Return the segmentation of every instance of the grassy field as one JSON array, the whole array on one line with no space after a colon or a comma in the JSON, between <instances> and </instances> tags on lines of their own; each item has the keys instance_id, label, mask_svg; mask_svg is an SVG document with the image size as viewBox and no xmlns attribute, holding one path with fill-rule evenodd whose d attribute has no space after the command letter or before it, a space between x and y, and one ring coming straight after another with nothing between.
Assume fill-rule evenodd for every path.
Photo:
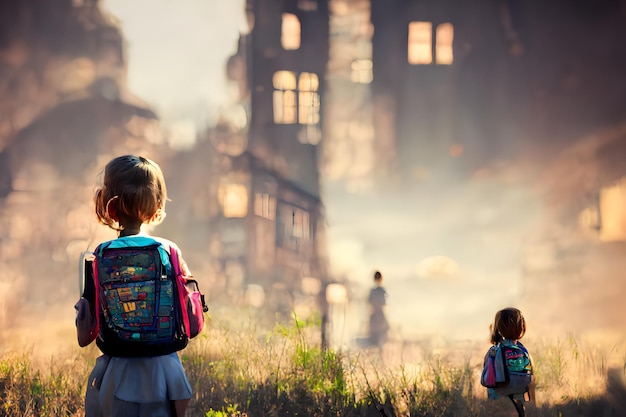
<instances>
[{"instance_id":1,"label":"grassy field","mask_svg":"<svg viewBox=\"0 0 626 417\"><path fill-rule=\"evenodd\" d=\"M448 349L435 348L427 342L390 342L383 351L364 349L320 350L319 345L319 328L316 322L295 321L265 331L251 320L244 322L214 322L180 354L194 391L187 417L268 416L388 416L460 417L469 416L517 416L509 400L488 401L479 380L483 352L487 347L485 343L455 343ZM542 340L524 339L533 356L536 380L536 401L527 406L527 416L556 417L625 417L626 346L622 343L601 343L569 337L564 339ZM93 345L87 348L57 355L48 360L34 359L27 352L0 355L0 416L81 416L83 412L83 396L87 376L99 352Z\"/></svg>"}]
</instances>

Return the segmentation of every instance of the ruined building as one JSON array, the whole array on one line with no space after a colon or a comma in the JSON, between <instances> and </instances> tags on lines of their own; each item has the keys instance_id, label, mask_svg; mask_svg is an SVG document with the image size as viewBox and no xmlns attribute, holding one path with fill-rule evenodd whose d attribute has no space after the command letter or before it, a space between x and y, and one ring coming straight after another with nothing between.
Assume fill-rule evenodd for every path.
<instances>
[{"instance_id":1,"label":"ruined building","mask_svg":"<svg viewBox=\"0 0 626 417\"><path fill-rule=\"evenodd\" d=\"M410 182L429 172L451 170L470 172L497 160L523 155L550 157L586 134L623 121L623 103L619 97L626 87L626 82L618 75L624 66L624 4L619 1L592 2L588 1L525 2L513 0L468 2L415 0L330 0L331 38L325 110L324 174L331 179L357 180L377 172L399 173Z\"/></svg>"},{"instance_id":2,"label":"ruined building","mask_svg":"<svg viewBox=\"0 0 626 417\"><path fill-rule=\"evenodd\" d=\"M160 129L157 115L126 89L126 60L123 35L114 19L103 11L98 1L57 0L52 3L33 0L1 5L0 60L3 117L0 121L0 265L0 323L5 323L6 313L14 308L11 295L22 294L37 283L27 302L43 307L52 304L71 315L70 305L76 295L76 261L81 251L93 248L94 243L115 234L96 225L90 197L99 170L110 157L125 153L139 153L158 160L166 173L173 201L168 206L168 219L158 230L178 242L210 300L267 307L270 313L282 312L289 317L295 304L308 306L310 311L318 309L317 301L327 277L324 242L324 210L321 202L318 167L318 149L322 139L322 94L328 51L328 10L325 1L302 1L289 5L263 1L248 1L249 33L241 37L238 53L228 61L228 78L240 88L236 106L189 152L174 153ZM55 301L47 298L60 283L51 277L63 277Z\"/></svg>"},{"instance_id":3,"label":"ruined building","mask_svg":"<svg viewBox=\"0 0 626 417\"><path fill-rule=\"evenodd\" d=\"M625 30L623 1L559 1L553 2L508 0L468 2L433 0L297 0L289 1L247 1L246 6L250 31L241 37L238 53L227 62L228 77L238 85L239 103L208 136L204 146L215 157L205 197L217 202L202 208L209 226L209 256L218 295L222 284L226 297L249 302L253 294L263 294L266 305L291 307L313 282L313 294L334 278L328 275L324 231L324 208L354 205L362 213L377 214L358 194L369 190L387 201L389 206L409 206L417 185L431 181L443 187L463 189L465 183L486 179L494 182L510 174L527 188L540 184L547 213L535 236L518 238L544 244L557 228L561 246L598 249L602 239L580 231L579 215L594 206L602 187L609 187L626 174L623 164L612 162L610 175L598 175L583 201L570 191L567 199L555 197L566 189L553 174L563 167L563 155L582 138L605 129L619 129L623 116ZM530 272L533 260L521 259L516 267L525 281L520 290L530 299L537 298L547 273L557 289L563 286L563 264L581 274L575 263L551 255L552 272ZM555 215L555 200L567 204L568 217ZM619 149L624 138L609 132L610 142ZM585 159L614 153L587 149ZM532 242L526 256L538 250ZM509 188L503 181L495 187ZM192 233L208 229L197 226Z\"/></svg>"},{"instance_id":4,"label":"ruined building","mask_svg":"<svg viewBox=\"0 0 626 417\"><path fill-rule=\"evenodd\" d=\"M226 64L229 80L237 86L237 101L191 151L174 153L160 134L157 117L146 104L127 93L123 35L94 0L24 0L0 5L0 215L0 324L5 322L12 301L38 281L37 293L48 294L57 283L41 277L64 277L59 299L74 299L76 255L99 237L89 203L96 172L109 157L126 151L158 156L173 191L167 220L158 230L179 243L210 299L261 306L288 314L295 305L316 305L330 280L325 234L329 211L333 209L333 224L344 221L337 208L352 207L379 239L401 206L408 212L405 229L417 222L432 223L437 207L429 215L411 213L442 197L431 192L414 208L415 186L432 181L444 191L486 178L496 181L514 172L514 181L537 185L547 213L527 252L532 262L520 261L525 293L534 300L557 295L572 276L578 287L603 287L612 282L623 295L623 282L610 271L593 269L598 263L619 271L626 234L624 224L624 143L626 40L624 0L491 1L419 0L246 0L249 31L241 36L238 52ZM390 232L383 255L398 262L416 262L420 253L403 251L409 245ZM385 223L368 202L384 200ZM458 238L458 229L437 231ZM375 197L363 201L359 193L367 191ZM511 183L500 182L498 192L505 192ZM419 235L410 244L434 237ZM577 305L586 305L590 300L577 297ZM599 305L608 300L604 295L593 302ZM490 193L494 207L501 197Z\"/></svg>"},{"instance_id":5,"label":"ruined building","mask_svg":"<svg viewBox=\"0 0 626 417\"><path fill-rule=\"evenodd\" d=\"M206 186L201 188L201 217L195 211L192 217L205 224L197 224L200 230L186 232L187 237L206 233L206 237L198 236L197 241L209 248L209 279L214 280L210 292L212 299L238 304L245 303L290 317L295 304L307 305L316 310L319 295L327 278L324 238L324 209L321 201L318 168L319 146L323 139L322 118L324 79L328 53L328 9L325 1L307 0L288 2L250 0L245 3L250 32L241 36L237 53L228 60L227 67L228 78L238 87L237 104L224 113L216 128L210 130L193 153L202 152L210 161L209 166L199 163L198 168L208 180ZM174 178L174 188L185 187Z\"/></svg>"},{"instance_id":6,"label":"ruined building","mask_svg":"<svg viewBox=\"0 0 626 417\"><path fill-rule=\"evenodd\" d=\"M157 117L147 105L128 93L126 86L126 61L123 37L115 21L101 10L97 1L56 0L52 1L25 0L0 3L0 204L0 326L12 331L10 341L19 343L19 329L26 329L26 333L36 334L41 330L32 328L32 323L42 323L41 333L55 332L59 322L71 323L73 312L71 308L78 295L77 260L81 252L93 247L93 243L114 236L112 232L98 226L90 203L98 172L113 155L136 152L153 157L159 152L166 159L168 149L160 135ZM73 329L65 325L62 331L72 335ZM33 321L29 312L39 318Z\"/></svg>"},{"instance_id":7,"label":"ruined building","mask_svg":"<svg viewBox=\"0 0 626 417\"><path fill-rule=\"evenodd\" d=\"M490 198L495 211L509 189L522 185L536 192L544 214L541 221L518 236L523 254L517 267L522 275L521 294L527 303L539 303L538 317L571 326L588 318L596 325L614 323L614 314L604 306L615 306L626 290L626 282L613 271L621 270L626 236L626 206L624 196L626 136L624 132L626 80L626 4L622 1L546 1L330 0L330 50L324 111L323 180L340 191L324 196L329 213L340 198L366 210L358 193L368 190L384 197L387 207L412 204L419 184L436 183L442 191L454 187L468 194L472 183L488 180L502 188ZM550 311L554 300L566 296L580 316L568 310ZM437 189L417 205L415 212L426 204L446 204ZM450 232L440 228L439 233L470 240L457 229ZM465 207L459 218L472 217L471 207ZM519 218L504 219L503 232L508 221L512 228ZM397 186L403 191L391 196L387 189ZM572 287L584 290L571 297ZM412 245L426 237L417 235ZM600 288L614 288L610 295ZM466 222L462 230L475 226Z\"/></svg>"}]
</instances>

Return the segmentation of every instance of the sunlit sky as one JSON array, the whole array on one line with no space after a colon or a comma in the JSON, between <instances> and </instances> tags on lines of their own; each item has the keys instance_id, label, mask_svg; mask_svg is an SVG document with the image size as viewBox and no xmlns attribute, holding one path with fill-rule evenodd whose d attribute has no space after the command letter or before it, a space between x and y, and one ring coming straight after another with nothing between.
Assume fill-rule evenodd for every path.
<instances>
[{"instance_id":1,"label":"sunlit sky","mask_svg":"<svg viewBox=\"0 0 626 417\"><path fill-rule=\"evenodd\" d=\"M235 100L225 78L225 67L227 58L236 52L239 34L246 31L243 0L186 0L182 1L160 0L105 0L102 7L119 20L126 42L126 53L128 64L128 85L130 92L150 105L159 115L166 130L171 130L179 141L189 141L194 134L194 128L201 128L209 124L223 105Z\"/></svg>"}]
</instances>

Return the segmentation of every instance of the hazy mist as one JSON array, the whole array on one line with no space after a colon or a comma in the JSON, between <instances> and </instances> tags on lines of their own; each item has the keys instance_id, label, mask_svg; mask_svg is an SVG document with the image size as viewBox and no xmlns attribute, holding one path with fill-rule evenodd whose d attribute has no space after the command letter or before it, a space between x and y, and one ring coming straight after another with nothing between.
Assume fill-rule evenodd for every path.
<instances>
[{"instance_id":1,"label":"hazy mist","mask_svg":"<svg viewBox=\"0 0 626 417\"><path fill-rule=\"evenodd\" d=\"M594 171L579 154L572 165L565 164L557 151L552 159L535 158L541 147L522 152L515 158L498 160L463 178L443 167L407 182L392 178L377 186L354 189L341 180L322 177L322 197L325 208L331 279L348 285L348 304L333 307L333 344L351 346L356 338L365 336L367 317L365 301L375 269L383 272L393 341L439 338L486 340L490 323L496 310L510 305L522 308L529 322L528 338L572 332L597 337L623 334L626 318L621 301L626 294L622 241L603 243L590 227L586 240L560 223L565 218L554 185L578 172ZM24 345L44 343L38 349L45 352L75 344L72 304L78 296L73 259L100 239L109 238L113 233L96 224L91 205L91 194L100 170L111 156L128 151L145 153L163 166L166 174L180 168L171 163L178 149L192 149L198 133L208 128L234 99L234 87L225 79L226 60L235 53L239 34L245 30L244 1L107 0L100 6L113 15L123 33L127 66L126 89L137 103L143 103L155 114L110 115L111 119L134 120L142 126L158 123L159 134L149 138L150 147L127 131L131 139L116 143L116 131L103 127L105 142L99 149L76 149L76 159L66 153L80 129L60 136L66 140L37 146L28 141L14 150L11 168L20 173L17 183L27 187L9 194L3 206L0 288L0 324L16 321L11 337ZM28 250L34 241L37 247L52 247L52 258L42 262L38 252ZM70 244L59 245L60 236L68 230L67 223L85 232L79 236L63 236ZM563 252L574 245L582 253L562 255L550 243L563 242ZM207 248L186 248L192 257L202 257ZM44 124L26 133L43 137L47 131ZM15 321L11 314L21 306L29 306ZM69 168L74 160L86 161L74 172ZM31 311L48 315L39 321L27 314ZM572 138L572 142L586 138L593 143L601 141L582 135ZM34 338L32 329L41 324L42 329ZM212 290L209 284L201 286L209 294ZM20 295L24 303L15 301L14 294ZM576 176L574 188L583 183Z\"/></svg>"}]
</instances>

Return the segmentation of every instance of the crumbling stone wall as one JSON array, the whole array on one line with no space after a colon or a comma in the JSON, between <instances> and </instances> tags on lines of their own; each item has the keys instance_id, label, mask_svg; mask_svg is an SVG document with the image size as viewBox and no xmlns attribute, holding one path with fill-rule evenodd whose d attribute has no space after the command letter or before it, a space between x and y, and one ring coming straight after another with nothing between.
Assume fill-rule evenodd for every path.
<instances>
[{"instance_id":1,"label":"crumbling stone wall","mask_svg":"<svg viewBox=\"0 0 626 417\"><path fill-rule=\"evenodd\" d=\"M77 260L81 251L100 239L111 236L111 232L97 225L90 202L98 172L111 156L123 153L137 152L151 157L163 147L156 114L126 91L126 68L122 35L114 20L101 10L97 1L82 3L70 0L23 0L0 3L0 145L0 328L8 331L23 327L22 321L29 323L28 333L36 332L32 325L43 320L72 320L72 305L78 295ZM30 312L40 319L32 322Z\"/></svg>"}]
</instances>

